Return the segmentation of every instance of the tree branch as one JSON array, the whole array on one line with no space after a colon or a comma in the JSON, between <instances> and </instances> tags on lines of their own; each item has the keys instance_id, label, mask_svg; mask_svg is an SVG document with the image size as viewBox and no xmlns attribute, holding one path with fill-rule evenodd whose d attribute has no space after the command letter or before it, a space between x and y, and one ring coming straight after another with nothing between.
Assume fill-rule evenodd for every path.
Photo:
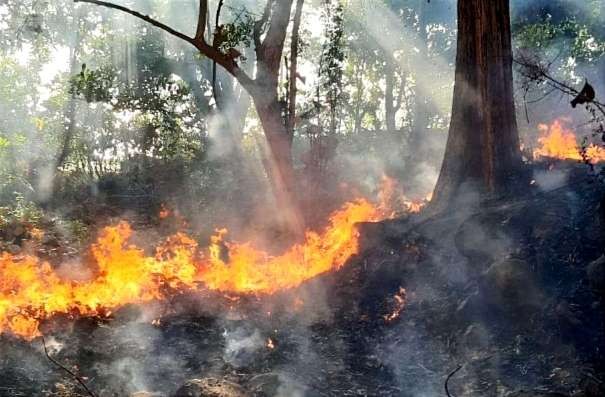
<instances>
[{"instance_id":1,"label":"tree branch","mask_svg":"<svg viewBox=\"0 0 605 397\"><path fill-rule=\"evenodd\" d=\"M167 25L139 12L135 11L123 6L108 2L99 0L74 0L74 3L88 3L97 5L109 8L118 10L136 17L153 25L163 30L168 33L192 44L195 45L195 39L188 36L174 29Z\"/></svg>"},{"instance_id":2,"label":"tree branch","mask_svg":"<svg viewBox=\"0 0 605 397\"><path fill-rule=\"evenodd\" d=\"M216 62L224 68L237 79L242 86L249 92L255 89L255 81L246 74L237 64L234 59L223 54L217 49L206 43L203 37L190 37L183 33L178 31L171 27L148 16L123 6L118 5L110 2L99 0L74 0L75 3L87 3L114 9L126 13L144 21L168 33L193 45L204 55ZM204 28L206 18L204 13Z\"/></svg>"},{"instance_id":3,"label":"tree branch","mask_svg":"<svg viewBox=\"0 0 605 397\"><path fill-rule=\"evenodd\" d=\"M47 349L47 348L44 336L41 337L44 353L48 360L74 378L82 387L87 393L91 397L97 397L96 394L91 391L86 384L83 379L65 366L60 363L56 360L51 357Z\"/></svg>"},{"instance_id":4,"label":"tree branch","mask_svg":"<svg viewBox=\"0 0 605 397\"><path fill-rule=\"evenodd\" d=\"M552 62L545 68L539 62L527 60L523 58L518 59L516 58L512 61L526 70L527 71L521 70L522 75L529 80L534 82L539 80L543 81L552 88L570 96L577 96L580 92L570 85L553 77L548 70ZM603 116L605 116L605 104L595 99L590 102L596 107Z\"/></svg>"},{"instance_id":5,"label":"tree branch","mask_svg":"<svg viewBox=\"0 0 605 397\"><path fill-rule=\"evenodd\" d=\"M450 372L445 381L444 387L445 389L446 394L448 397L452 397L449 390L449 385L448 385L450 380L462 367L462 365L458 365L457 368Z\"/></svg>"}]
</instances>

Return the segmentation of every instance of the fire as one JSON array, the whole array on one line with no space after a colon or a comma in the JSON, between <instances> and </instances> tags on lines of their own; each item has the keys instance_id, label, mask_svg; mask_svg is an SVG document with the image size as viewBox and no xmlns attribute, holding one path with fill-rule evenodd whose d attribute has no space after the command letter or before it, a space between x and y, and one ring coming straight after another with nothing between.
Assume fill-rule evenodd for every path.
<instances>
[{"instance_id":1,"label":"fire","mask_svg":"<svg viewBox=\"0 0 605 397\"><path fill-rule=\"evenodd\" d=\"M396 216L398 211L402 209L408 213L419 213L432 198L432 192L427 195L424 199L410 199L404 194L403 190L396 180L384 174L381 178L380 188L378 194L379 208L391 217ZM398 210L393 210L394 207Z\"/></svg>"},{"instance_id":2,"label":"fire","mask_svg":"<svg viewBox=\"0 0 605 397\"><path fill-rule=\"evenodd\" d=\"M272 293L297 286L304 281L331 270L340 268L350 256L357 253L358 232L354 226L358 222L378 220L382 218L380 211L366 200L360 200L346 204L343 209L331 215L330 226L321 234L311 231L307 232L304 243L295 245L280 256L271 256L264 252L257 250L249 244L233 244L224 241L225 231L220 231L213 239L210 249L210 256L203 274L203 281L209 288L223 291ZM228 261L221 254L221 244L227 247Z\"/></svg>"},{"instance_id":3,"label":"fire","mask_svg":"<svg viewBox=\"0 0 605 397\"><path fill-rule=\"evenodd\" d=\"M400 287L398 292L393 295L392 304L393 308L390 313L384 315L383 318L387 323L393 322L400 317L402 312L405 307L406 303L406 291L404 288Z\"/></svg>"},{"instance_id":4,"label":"fire","mask_svg":"<svg viewBox=\"0 0 605 397\"><path fill-rule=\"evenodd\" d=\"M226 294L270 294L296 286L323 273L341 268L351 256L357 253L359 234L354 224L366 221L376 221L384 217L384 213L376 206L363 199L349 203L331 215L329 224L323 232L308 231L303 242L294 245L282 254L275 256L254 248L250 243L234 243L226 240L227 230L220 230L214 235L208 250L201 249L195 240L183 233L177 233L158 246L154 255L149 256L140 248L127 243L133 232L129 224L125 222L103 229L97 241L90 249L95 276L83 281L64 279L57 274L51 264L31 255L15 256L8 253L0 253L0 333L7 332L30 340L40 335L39 323L58 313L105 317L111 310L127 304L138 304L168 297L169 291L203 288L220 291Z\"/></svg>"},{"instance_id":5,"label":"fire","mask_svg":"<svg viewBox=\"0 0 605 397\"><path fill-rule=\"evenodd\" d=\"M561 159L585 160L593 164L600 162L605 161L605 149L593 144L588 145L584 150L578 144L574 132L564 126L564 123L560 120L555 120L551 125L541 124L538 126L541 136L538 140L540 147L534 150L534 158L547 157Z\"/></svg>"},{"instance_id":6,"label":"fire","mask_svg":"<svg viewBox=\"0 0 605 397\"><path fill-rule=\"evenodd\" d=\"M159 219L165 219L169 217L171 213L171 211L163 204L161 204L158 214Z\"/></svg>"}]
</instances>

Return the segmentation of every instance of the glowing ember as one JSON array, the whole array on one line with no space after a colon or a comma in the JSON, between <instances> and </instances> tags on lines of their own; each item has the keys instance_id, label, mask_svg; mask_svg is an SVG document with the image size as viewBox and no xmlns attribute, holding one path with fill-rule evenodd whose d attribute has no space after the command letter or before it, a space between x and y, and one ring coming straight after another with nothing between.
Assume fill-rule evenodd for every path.
<instances>
[{"instance_id":1,"label":"glowing ember","mask_svg":"<svg viewBox=\"0 0 605 397\"><path fill-rule=\"evenodd\" d=\"M271 350L275 348L275 345L272 339L270 338L268 338L266 343L266 347Z\"/></svg>"},{"instance_id":2,"label":"glowing ember","mask_svg":"<svg viewBox=\"0 0 605 397\"><path fill-rule=\"evenodd\" d=\"M376 207L364 199L347 204L331 216L329 226L321 233L307 231L304 242L293 246L281 255L274 256L256 249L250 244L238 244L225 241L226 230L217 231L208 250L201 250L193 239L182 233L177 233L158 246L154 256L146 256L141 248L126 243L133 232L126 222L104 229L91 249L92 259L96 266L95 276L84 281L62 279L50 264L32 256L14 256L8 253L0 253L0 333L8 331L29 340L39 335L39 322L57 313L88 315L105 315L112 309L131 303L141 303L164 298L170 289L195 289L202 285L209 289L236 294L248 293L267 294L294 287L320 274L342 267L349 257L357 253L359 236L355 223L380 220L385 215Z\"/></svg>"},{"instance_id":3,"label":"glowing ember","mask_svg":"<svg viewBox=\"0 0 605 397\"><path fill-rule=\"evenodd\" d=\"M170 216L171 213L169 209L163 204L161 204L159 214L158 212L158 217L161 219L165 219Z\"/></svg>"},{"instance_id":4,"label":"glowing ember","mask_svg":"<svg viewBox=\"0 0 605 397\"><path fill-rule=\"evenodd\" d=\"M588 145L584 151L577 142L576 137L573 131L566 128L561 120L555 120L551 125L539 124L539 128L541 136L538 140L540 147L534 151L534 158L545 157L563 159L582 160L586 159L590 163L595 164L599 162L605 161L605 149L593 144Z\"/></svg>"},{"instance_id":5,"label":"glowing ember","mask_svg":"<svg viewBox=\"0 0 605 397\"><path fill-rule=\"evenodd\" d=\"M406 291L404 288L400 287L398 292L393 295L393 305L392 303L393 308L391 312L383 316L384 320L387 322L392 322L400 317L406 303Z\"/></svg>"}]
</instances>

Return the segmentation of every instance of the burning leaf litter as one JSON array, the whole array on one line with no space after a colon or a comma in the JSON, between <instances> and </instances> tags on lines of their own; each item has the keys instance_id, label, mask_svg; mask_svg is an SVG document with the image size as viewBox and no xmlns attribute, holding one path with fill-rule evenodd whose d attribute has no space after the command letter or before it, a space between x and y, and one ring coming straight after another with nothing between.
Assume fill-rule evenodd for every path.
<instances>
[{"instance_id":1,"label":"burning leaf litter","mask_svg":"<svg viewBox=\"0 0 605 397\"><path fill-rule=\"evenodd\" d=\"M538 126L541 135L538 139L539 147L533 151L534 158L544 157L565 160L574 160L585 161L588 163L594 164L605 161L605 150L601 147L591 143L584 147L578 144L575 133L570 129L565 126L564 120L555 120L551 125L541 124Z\"/></svg>"},{"instance_id":2,"label":"burning leaf litter","mask_svg":"<svg viewBox=\"0 0 605 397\"><path fill-rule=\"evenodd\" d=\"M40 323L58 313L86 316L108 316L111 310L129 304L138 304L167 298L168 292L206 288L227 294L270 294L295 287L306 281L323 273L338 269L344 265L349 257L357 253L359 234L355 226L359 222L377 221L385 217L384 210L366 200L361 199L348 203L332 214L328 227L321 233L308 231L303 242L294 245L277 257L255 248L249 243L237 243L226 241L227 229L219 230L213 237L207 250L200 249L196 241L184 233L176 233L157 246L155 256L147 256L142 249L127 242L134 232L127 222L103 229L97 241L90 250L96 269L95 276L83 281L69 280L59 276L51 264L33 255L0 254L0 332L8 332L29 340L41 335L39 327ZM223 254L226 247L228 255ZM296 306L303 305L302 300Z\"/></svg>"}]
</instances>

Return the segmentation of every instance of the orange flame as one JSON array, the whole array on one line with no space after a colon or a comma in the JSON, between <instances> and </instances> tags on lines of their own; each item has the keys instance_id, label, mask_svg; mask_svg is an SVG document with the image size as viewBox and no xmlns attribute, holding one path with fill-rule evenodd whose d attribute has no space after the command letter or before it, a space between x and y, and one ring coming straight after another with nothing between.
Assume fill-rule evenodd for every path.
<instances>
[{"instance_id":1,"label":"orange flame","mask_svg":"<svg viewBox=\"0 0 605 397\"><path fill-rule=\"evenodd\" d=\"M104 316L112 309L131 303L141 303L166 297L170 289L194 289L203 286L226 293L272 294L278 291L294 287L320 274L342 267L349 257L357 253L359 234L355 227L358 222L379 220L383 215L378 208L365 200L358 200L347 204L331 216L329 226L321 233L308 231L303 242L293 246L281 255L274 256L256 249L250 243L240 244L225 241L227 230L220 230L213 236L209 250L200 250L193 238L178 232L156 248L156 256L146 256L142 249L126 243L132 234L131 227L125 222L103 229L96 243L91 247L92 259L96 266L95 276L85 281L68 280L60 277L50 264L34 256L14 256L8 253L0 253L0 333L7 331L29 340L40 335L39 323L57 313Z\"/></svg>"},{"instance_id":2,"label":"orange flame","mask_svg":"<svg viewBox=\"0 0 605 397\"><path fill-rule=\"evenodd\" d=\"M432 198L432 192L427 195L424 199L411 199L406 196L396 180L384 174L381 178L380 188L378 194L379 208L391 217L397 216L398 210L392 210L393 208L402 209L408 213L419 213Z\"/></svg>"},{"instance_id":3,"label":"orange flame","mask_svg":"<svg viewBox=\"0 0 605 397\"><path fill-rule=\"evenodd\" d=\"M392 322L399 318L406 304L406 291L404 288L400 287L397 293L393 294L393 308L391 312L383 316L383 319L387 322Z\"/></svg>"},{"instance_id":4,"label":"orange flame","mask_svg":"<svg viewBox=\"0 0 605 397\"><path fill-rule=\"evenodd\" d=\"M159 219L165 219L170 216L171 212L164 204L161 204L158 214Z\"/></svg>"},{"instance_id":5,"label":"orange flame","mask_svg":"<svg viewBox=\"0 0 605 397\"><path fill-rule=\"evenodd\" d=\"M555 120L551 125L541 124L538 127L541 135L538 139L540 147L534 150L534 158L546 157L559 159L586 160L593 164L600 162L605 161L605 149L594 144L590 144L583 150L577 142L575 133L564 126L564 122L560 120Z\"/></svg>"}]
</instances>

